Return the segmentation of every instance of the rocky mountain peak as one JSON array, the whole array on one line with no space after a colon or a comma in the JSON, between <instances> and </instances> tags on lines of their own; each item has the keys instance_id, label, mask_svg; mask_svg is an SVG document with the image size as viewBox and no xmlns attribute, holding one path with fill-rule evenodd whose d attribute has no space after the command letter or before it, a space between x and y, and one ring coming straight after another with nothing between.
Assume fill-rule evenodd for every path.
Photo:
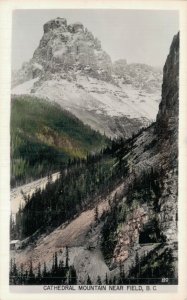
<instances>
[{"instance_id":1,"label":"rocky mountain peak","mask_svg":"<svg viewBox=\"0 0 187 300\"><path fill-rule=\"evenodd\" d=\"M65 109L70 111L86 124L90 125L94 129L111 137L124 136L129 137L142 126L146 126L155 119L161 96L161 88L162 72L148 65L135 63L129 65L126 60L122 59L112 63L110 56L102 49L101 43L80 21L69 25L65 18L56 18L44 24L43 28L44 32L39 44L30 61L22 65L21 69L13 74L12 79L12 94L29 94L57 102Z\"/></svg>"},{"instance_id":2,"label":"rocky mountain peak","mask_svg":"<svg viewBox=\"0 0 187 300\"><path fill-rule=\"evenodd\" d=\"M78 22L68 25L68 29L71 33L84 32L84 27L82 23Z\"/></svg>"},{"instance_id":3,"label":"rocky mountain peak","mask_svg":"<svg viewBox=\"0 0 187 300\"><path fill-rule=\"evenodd\" d=\"M64 18L57 17L59 18L55 18L54 20L51 20L44 24L44 33L47 33L52 30L59 28L63 31L63 29L67 28L67 20Z\"/></svg>"},{"instance_id":4,"label":"rocky mountain peak","mask_svg":"<svg viewBox=\"0 0 187 300\"><path fill-rule=\"evenodd\" d=\"M52 20L51 20L44 24L43 28L44 30L44 34L49 33L47 32L54 31L56 29L60 30L62 32L68 31L72 33L83 32L84 32L84 27L82 23L80 22L76 22L68 25L67 23L67 19L58 17Z\"/></svg>"},{"instance_id":5,"label":"rocky mountain peak","mask_svg":"<svg viewBox=\"0 0 187 300\"><path fill-rule=\"evenodd\" d=\"M82 23L78 22L71 24L67 24L67 20L64 18L57 18L44 24L44 34L40 42L39 46L36 50L31 61L38 64L37 70L33 77L35 77L43 71L48 71L52 73L60 73L64 71L69 72L88 74L92 77L98 78L102 80L111 80L111 75L112 63L109 55L102 50L100 41L94 37L92 33L85 28Z\"/></svg>"}]
</instances>

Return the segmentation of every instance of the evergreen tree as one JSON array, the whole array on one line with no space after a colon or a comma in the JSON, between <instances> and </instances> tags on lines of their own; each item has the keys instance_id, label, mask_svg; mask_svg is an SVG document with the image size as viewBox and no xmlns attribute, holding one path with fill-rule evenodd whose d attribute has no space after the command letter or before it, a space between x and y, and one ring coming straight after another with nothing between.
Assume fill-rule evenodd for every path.
<instances>
[{"instance_id":1,"label":"evergreen tree","mask_svg":"<svg viewBox=\"0 0 187 300\"><path fill-rule=\"evenodd\" d=\"M101 277L98 275L97 280L97 285L102 285Z\"/></svg>"},{"instance_id":2,"label":"evergreen tree","mask_svg":"<svg viewBox=\"0 0 187 300\"><path fill-rule=\"evenodd\" d=\"M41 265L39 261L38 265L37 278L37 284L40 284L42 280L41 271Z\"/></svg>"},{"instance_id":3,"label":"evergreen tree","mask_svg":"<svg viewBox=\"0 0 187 300\"><path fill-rule=\"evenodd\" d=\"M96 206L94 212L94 217L96 223L98 220L98 206Z\"/></svg>"},{"instance_id":4,"label":"evergreen tree","mask_svg":"<svg viewBox=\"0 0 187 300\"><path fill-rule=\"evenodd\" d=\"M58 261L57 252L55 252L54 261L54 270L57 271L58 269Z\"/></svg>"},{"instance_id":5,"label":"evergreen tree","mask_svg":"<svg viewBox=\"0 0 187 300\"><path fill-rule=\"evenodd\" d=\"M87 285L92 285L92 282L89 275L88 276L87 281Z\"/></svg>"},{"instance_id":6,"label":"evergreen tree","mask_svg":"<svg viewBox=\"0 0 187 300\"><path fill-rule=\"evenodd\" d=\"M46 263L44 262L43 266L43 270L42 277L45 279L47 275Z\"/></svg>"},{"instance_id":7,"label":"evergreen tree","mask_svg":"<svg viewBox=\"0 0 187 300\"><path fill-rule=\"evenodd\" d=\"M13 280L14 282L13 277L13 261L11 257L10 266L9 274L10 278L10 284L13 284Z\"/></svg>"},{"instance_id":8,"label":"evergreen tree","mask_svg":"<svg viewBox=\"0 0 187 300\"><path fill-rule=\"evenodd\" d=\"M69 266L69 250L67 245L66 247L66 262L65 265L67 269Z\"/></svg>"},{"instance_id":9,"label":"evergreen tree","mask_svg":"<svg viewBox=\"0 0 187 300\"><path fill-rule=\"evenodd\" d=\"M53 253L52 266L52 272L54 272L55 268L55 255Z\"/></svg>"},{"instance_id":10,"label":"evergreen tree","mask_svg":"<svg viewBox=\"0 0 187 300\"><path fill-rule=\"evenodd\" d=\"M76 285L77 283L77 274L75 269L74 266L70 266L69 271L69 284Z\"/></svg>"},{"instance_id":11,"label":"evergreen tree","mask_svg":"<svg viewBox=\"0 0 187 300\"><path fill-rule=\"evenodd\" d=\"M137 278L140 278L141 272L140 263L140 259L138 253L139 252L136 252L135 263L135 265L138 271L137 274Z\"/></svg>"},{"instance_id":12,"label":"evergreen tree","mask_svg":"<svg viewBox=\"0 0 187 300\"><path fill-rule=\"evenodd\" d=\"M20 284L24 284L24 277L23 264L21 264L20 269Z\"/></svg>"},{"instance_id":13,"label":"evergreen tree","mask_svg":"<svg viewBox=\"0 0 187 300\"><path fill-rule=\"evenodd\" d=\"M125 280L125 277L124 266L120 260L120 281L119 279L120 283L120 284L124 284Z\"/></svg>"},{"instance_id":14,"label":"evergreen tree","mask_svg":"<svg viewBox=\"0 0 187 300\"><path fill-rule=\"evenodd\" d=\"M113 285L116 285L116 276L114 276L113 279Z\"/></svg>"},{"instance_id":15,"label":"evergreen tree","mask_svg":"<svg viewBox=\"0 0 187 300\"><path fill-rule=\"evenodd\" d=\"M11 257L10 264L10 275L12 275L13 271L13 261Z\"/></svg>"},{"instance_id":16,"label":"evergreen tree","mask_svg":"<svg viewBox=\"0 0 187 300\"><path fill-rule=\"evenodd\" d=\"M28 279L30 284L33 284L34 282L35 276L33 272L33 269L32 260L30 260L29 272L28 276L29 278Z\"/></svg>"},{"instance_id":17,"label":"evergreen tree","mask_svg":"<svg viewBox=\"0 0 187 300\"><path fill-rule=\"evenodd\" d=\"M15 260L15 259L14 257L13 268L12 276L13 280L13 284L18 284L18 272Z\"/></svg>"},{"instance_id":18,"label":"evergreen tree","mask_svg":"<svg viewBox=\"0 0 187 300\"><path fill-rule=\"evenodd\" d=\"M29 280L28 275L28 271L26 269L24 279L24 284L27 284Z\"/></svg>"},{"instance_id":19,"label":"evergreen tree","mask_svg":"<svg viewBox=\"0 0 187 300\"><path fill-rule=\"evenodd\" d=\"M17 239L18 235L16 229L16 227L14 219L12 214L11 212L10 221L10 239L12 240L13 239Z\"/></svg>"},{"instance_id":20,"label":"evergreen tree","mask_svg":"<svg viewBox=\"0 0 187 300\"><path fill-rule=\"evenodd\" d=\"M105 280L105 284L108 285L108 277L106 272Z\"/></svg>"}]
</instances>

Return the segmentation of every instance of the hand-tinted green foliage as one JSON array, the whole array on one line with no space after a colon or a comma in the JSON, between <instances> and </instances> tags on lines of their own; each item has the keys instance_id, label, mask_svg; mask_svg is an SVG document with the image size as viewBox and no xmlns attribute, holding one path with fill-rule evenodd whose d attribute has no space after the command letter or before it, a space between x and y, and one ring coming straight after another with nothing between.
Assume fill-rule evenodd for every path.
<instances>
[{"instance_id":1,"label":"hand-tinted green foliage","mask_svg":"<svg viewBox=\"0 0 187 300\"><path fill-rule=\"evenodd\" d=\"M74 116L68 112L63 110L59 105L40 99L29 96L17 96L12 99L11 112L11 181L12 185L21 184L27 181L31 181L39 177L47 175L49 171L59 170L61 166L65 165L69 159L78 158L85 158L88 152L94 153L102 149L109 141L106 137L93 130L88 126L84 124Z\"/></svg>"},{"instance_id":2,"label":"hand-tinted green foliage","mask_svg":"<svg viewBox=\"0 0 187 300\"><path fill-rule=\"evenodd\" d=\"M101 155L90 157L84 161L78 160L75 164L68 166L66 170L62 170L60 178L55 183L49 181L44 191L38 190L33 194L31 198L27 198L24 208L19 210L16 217L16 225L20 234L19 238L23 238L32 234L37 230L41 228L47 229L55 227L72 218L76 214L80 212L91 203L96 196L105 192L112 188L115 181L115 179L112 168L113 160L110 156L103 158L101 153Z\"/></svg>"},{"instance_id":3,"label":"hand-tinted green foliage","mask_svg":"<svg viewBox=\"0 0 187 300\"><path fill-rule=\"evenodd\" d=\"M121 142L117 141L112 141L112 145L94 155L92 154L87 155L86 159L75 158L72 160L69 159L66 167L61 169L61 176L57 181L53 183L50 176L48 178L48 183L44 191L36 190L32 197L25 197L25 206L16 214L16 222L10 222L12 239L21 239L32 234L38 230L44 230L51 229L70 219L75 215L90 205L93 205L93 199L95 199L97 195L104 195L110 191L121 180L124 175L124 170L118 167L118 157L115 151L121 146ZM114 162L116 166L114 168Z\"/></svg>"}]
</instances>

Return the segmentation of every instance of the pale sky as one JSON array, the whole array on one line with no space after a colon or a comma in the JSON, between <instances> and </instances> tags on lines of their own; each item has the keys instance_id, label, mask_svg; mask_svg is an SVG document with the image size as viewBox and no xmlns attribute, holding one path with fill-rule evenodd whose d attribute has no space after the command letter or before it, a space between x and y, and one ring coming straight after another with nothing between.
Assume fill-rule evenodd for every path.
<instances>
[{"instance_id":1,"label":"pale sky","mask_svg":"<svg viewBox=\"0 0 187 300\"><path fill-rule=\"evenodd\" d=\"M65 17L68 24L79 21L86 27L101 41L102 47L111 57L112 61L119 59L126 59L128 63L135 62L148 64L154 66L163 67L166 59L173 36L179 31L179 20L178 11L166 10L103 10L85 10L69 10L61 9L59 10L15 10L13 16L12 45L12 68L17 69L21 67L22 63L31 59L34 51L36 49L43 34L43 24L48 21L57 17Z\"/></svg>"}]
</instances>

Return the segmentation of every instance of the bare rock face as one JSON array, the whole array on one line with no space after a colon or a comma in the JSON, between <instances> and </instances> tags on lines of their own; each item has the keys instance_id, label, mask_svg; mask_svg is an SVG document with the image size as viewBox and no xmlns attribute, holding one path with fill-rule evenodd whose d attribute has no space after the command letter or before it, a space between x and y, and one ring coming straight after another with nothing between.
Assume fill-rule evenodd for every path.
<instances>
[{"instance_id":1,"label":"bare rock face","mask_svg":"<svg viewBox=\"0 0 187 300\"><path fill-rule=\"evenodd\" d=\"M48 33L50 31L54 29L61 28L61 30L64 26L64 30L67 26L67 20L64 18L57 18L44 24L44 33Z\"/></svg>"},{"instance_id":2,"label":"bare rock face","mask_svg":"<svg viewBox=\"0 0 187 300\"><path fill-rule=\"evenodd\" d=\"M160 231L164 237L167 242L176 241L177 239L177 235L178 213L178 205L177 200L178 196L178 192L177 183L178 185L177 174L176 169L174 169L167 173L166 179L165 177L164 180L164 190L160 198L158 203L159 211L157 218L159 226Z\"/></svg>"},{"instance_id":3,"label":"bare rock face","mask_svg":"<svg viewBox=\"0 0 187 300\"><path fill-rule=\"evenodd\" d=\"M62 18L57 18L44 24L44 34L40 42L39 46L34 53L31 64L36 63L43 67L44 72L59 73L63 71L76 73L77 71L82 74L87 74L90 76L103 80L110 80L112 79L111 75L112 65L109 55L102 50L100 42L95 38L92 33L87 30L82 24L78 22L68 25L66 19Z\"/></svg>"},{"instance_id":4,"label":"bare rock face","mask_svg":"<svg viewBox=\"0 0 187 300\"><path fill-rule=\"evenodd\" d=\"M179 33L174 37L170 48L170 52L167 58L164 68L163 76L162 95L162 100L159 106L159 111L157 117L157 128L158 132L163 134L166 133L170 133L174 134L174 138L176 138L176 134L178 127L178 123L179 101Z\"/></svg>"},{"instance_id":5,"label":"bare rock face","mask_svg":"<svg viewBox=\"0 0 187 300\"><path fill-rule=\"evenodd\" d=\"M149 92L147 93L152 93L161 88L162 80L162 71L159 69L145 64L135 63L128 64L126 60L122 59L118 60L113 63L113 71L116 76L120 79L122 79L123 84L131 84L136 88L140 88L144 91Z\"/></svg>"},{"instance_id":6,"label":"bare rock face","mask_svg":"<svg viewBox=\"0 0 187 300\"><path fill-rule=\"evenodd\" d=\"M84 32L84 27L82 23L78 22L68 25L68 29L71 33Z\"/></svg>"},{"instance_id":7,"label":"bare rock face","mask_svg":"<svg viewBox=\"0 0 187 300\"><path fill-rule=\"evenodd\" d=\"M118 240L114 251L113 257L112 266L115 266L115 264L123 263L131 254L131 249L136 247L139 243L139 240L140 234L143 229L144 225L148 223L148 222L151 217L152 211L147 206L145 207L139 207L135 209L130 213L128 215L127 219L122 228L118 236Z\"/></svg>"}]
</instances>

